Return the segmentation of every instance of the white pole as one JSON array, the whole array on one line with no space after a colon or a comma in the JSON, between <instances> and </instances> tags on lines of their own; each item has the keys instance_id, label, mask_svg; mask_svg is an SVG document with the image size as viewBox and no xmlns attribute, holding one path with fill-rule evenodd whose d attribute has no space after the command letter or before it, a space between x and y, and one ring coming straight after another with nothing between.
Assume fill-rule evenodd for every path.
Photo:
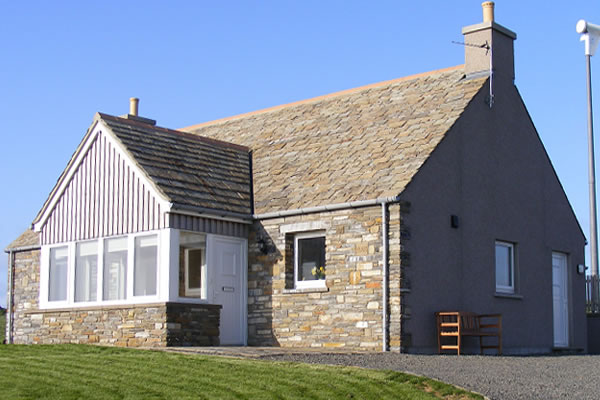
<instances>
[{"instance_id":1,"label":"white pole","mask_svg":"<svg viewBox=\"0 0 600 400\"><path fill-rule=\"evenodd\" d=\"M580 40L585 42L586 69L587 79L587 113L588 135L588 163L589 185L590 229L590 246L592 285L592 312L597 312L597 308L599 301L599 293L597 285L595 283L599 274L598 255L597 220L596 188L595 179L595 158L593 128L592 92L591 83L591 56L594 54L600 40L600 26L592 24L583 20L579 20L576 26L576 31L582 35Z\"/></svg>"}]
</instances>

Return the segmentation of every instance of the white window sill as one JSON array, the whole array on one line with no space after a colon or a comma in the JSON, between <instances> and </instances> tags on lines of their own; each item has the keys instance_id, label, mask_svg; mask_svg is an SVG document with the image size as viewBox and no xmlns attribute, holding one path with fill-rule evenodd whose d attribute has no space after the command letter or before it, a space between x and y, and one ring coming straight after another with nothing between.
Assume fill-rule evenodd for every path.
<instances>
[{"instance_id":1,"label":"white window sill","mask_svg":"<svg viewBox=\"0 0 600 400\"><path fill-rule=\"evenodd\" d=\"M40 301L39 310L67 309L83 309L92 307L95 308L109 308L117 306L133 306L157 303L163 301L157 296L136 296L129 299L110 300L83 302L52 302Z\"/></svg>"},{"instance_id":2,"label":"white window sill","mask_svg":"<svg viewBox=\"0 0 600 400\"><path fill-rule=\"evenodd\" d=\"M330 289L325 286L321 286L317 287L309 287L301 288L287 289L283 289L283 294L294 294L307 293L324 292L328 292L329 290Z\"/></svg>"},{"instance_id":3,"label":"white window sill","mask_svg":"<svg viewBox=\"0 0 600 400\"><path fill-rule=\"evenodd\" d=\"M511 299L522 300L523 298L523 296L518 294L512 293L495 292L494 297L499 298L504 298Z\"/></svg>"}]
</instances>

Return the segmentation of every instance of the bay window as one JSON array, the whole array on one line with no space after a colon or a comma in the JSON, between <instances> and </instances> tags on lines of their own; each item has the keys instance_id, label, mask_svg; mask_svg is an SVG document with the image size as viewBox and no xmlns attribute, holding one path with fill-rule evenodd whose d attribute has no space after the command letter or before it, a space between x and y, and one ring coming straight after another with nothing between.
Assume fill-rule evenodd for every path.
<instances>
[{"instance_id":1,"label":"bay window","mask_svg":"<svg viewBox=\"0 0 600 400\"><path fill-rule=\"evenodd\" d=\"M147 233L77 242L43 248L43 255L40 298L40 308L59 307L76 305L85 306L100 305L106 302L127 304L138 302L156 301L159 290L159 233ZM168 245L168 240L162 242Z\"/></svg>"}]
</instances>

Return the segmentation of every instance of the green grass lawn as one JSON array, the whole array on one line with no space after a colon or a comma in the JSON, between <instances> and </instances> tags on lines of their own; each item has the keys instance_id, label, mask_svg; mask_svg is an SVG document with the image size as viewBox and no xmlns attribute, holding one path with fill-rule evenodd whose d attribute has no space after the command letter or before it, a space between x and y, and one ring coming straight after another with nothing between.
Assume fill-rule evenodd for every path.
<instances>
[{"instance_id":1,"label":"green grass lawn","mask_svg":"<svg viewBox=\"0 0 600 400\"><path fill-rule=\"evenodd\" d=\"M0 370L3 380L2 399L32 399L49 398L72 399L155 399L159 398L234 399L428 399L433 398L456 399L481 399L481 397L437 381L396 372L368 370L351 367L339 367L237 359L168 353L164 352L81 345L2 345L0 349Z\"/></svg>"}]
</instances>

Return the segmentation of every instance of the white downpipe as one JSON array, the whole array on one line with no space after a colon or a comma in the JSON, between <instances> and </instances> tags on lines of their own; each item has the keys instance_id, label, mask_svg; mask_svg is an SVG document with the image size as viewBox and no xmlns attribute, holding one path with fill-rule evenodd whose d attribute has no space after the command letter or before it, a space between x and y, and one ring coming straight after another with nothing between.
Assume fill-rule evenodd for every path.
<instances>
[{"instance_id":1,"label":"white downpipe","mask_svg":"<svg viewBox=\"0 0 600 400\"><path fill-rule=\"evenodd\" d=\"M382 310L382 324L383 328L382 351L387 353L388 349L388 322L387 318L388 312L388 296L387 292L388 286L388 275L389 271L388 254L388 235L387 212L387 202L381 202L382 210L382 231L383 253L383 274L382 297L383 301Z\"/></svg>"}]
</instances>

